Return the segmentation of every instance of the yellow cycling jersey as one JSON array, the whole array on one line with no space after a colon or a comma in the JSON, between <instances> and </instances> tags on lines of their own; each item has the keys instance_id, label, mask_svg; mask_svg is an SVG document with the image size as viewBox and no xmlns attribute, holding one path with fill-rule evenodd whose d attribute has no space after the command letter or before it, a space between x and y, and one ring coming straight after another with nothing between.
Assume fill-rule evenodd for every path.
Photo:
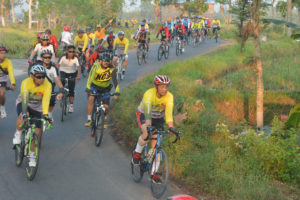
<instances>
[{"instance_id":1,"label":"yellow cycling jersey","mask_svg":"<svg viewBox=\"0 0 300 200\"><path fill-rule=\"evenodd\" d=\"M89 39L90 42L91 40L91 44L94 45L95 45L95 38L96 38L95 34L91 33L89 34L87 34L87 35Z\"/></svg>"},{"instance_id":2,"label":"yellow cycling jersey","mask_svg":"<svg viewBox=\"0 0 300 200\"><path fill-rule=\"evenodd\" d=\"M118 38L117 37L114 41L114 49L116 49L123 50L125 55L126 53L127 55L127 51L129 46L129 40L127 38L123 38L123 40L121 40Z\"/></svg>"},{"instance_id":3,"label":"yellow cycling jersey","mask_svg":"<svg viewBox=\"0 0 300 200\"><path fill-rule=\"evenodd\" d=\"M33 49L36 45L37 44L39 43L39 40L34 41L32 44Z\"/></svg>"},{"instance_id":4,"label":"yellow cycling jersey","mask_svg":"<svg viewBox=\"0 0 300 200\"><path fill-rule=\"evenodd\" d=\"M138 110L143 113L144 113L146 120L151 120L151 118L163 118L165 115L166 123L173 122L173 112L174 102L173 95L168 91L166 95L159 98L157 96L157 92L156 88L152 88L148 90L147 90L144 95L142 101L139 106Z\"/></svg>"},{"instance_id":5,"label":"yellow cycling jersey","mask_svg":"<svg viewBox=\"0 0 300 200\"><path fill-rule=\"evenodd\" d=\"M52 89L52 85L51 84L48 80L44 80L44 83L38 86L35 85L32 78L30 77L29 77L22 81L21 86L20 94L17 100L17 104L21 102L22 102L22 108L23 112L26 112L28 106L34 110L41 112L45 115L48 114L49 107Z\"/></svg>"},{"instance_id":6,"label":"yellow cycling jersey","mask_svg":"<svg viewBox=\"0 0 300 200\"><path fill-rule=\"evenodd\" d=\"M86 33L80 38L78 35L75 37L74 45L80 47L78 48L82 48L82 51L85 51L87 47L89 39Z\"/></svg>"},{"instance_id":7,"label":"yellow cycling jersey","mask_svg":"<svg viewBox=\"0 0 300 200\"><path fill-rule=\"evenodd\" d=\"M200 26L199 22L192 22L191 27L191 29L199 29L200 27Z\"/></svg>"},{"instance_id":8,"label":"yellow cycling jersey","mask_svg":"<svg viewBox=\"0 0 300 200\"><path fill-rule=\"evenodd\" d=\"M205 21L203 19L199 22L202 29L203 28L205 27Z\"/></svg>"},{"instance_id":9,"label":"yellow cycling jersey","mask_svg":"<svg viewBox=\"0 0 300 200\"><path fill-rule=\"evenodd\" d=\"M118 84L116 80L115 73L115 68L102 68L100 63L95 63L92 68L89 74L89 75L86 88L89 89L90 89L92 83L97 86L99 87L103 87L104 88L109 86L110 84L110 80L113 78L113 83L114 83L116 89L115 90L116 94L120 92ZM113 73L114 73L114 77L113 77Z\"/></svg>"},{"instance_id":10,"label":"yellow cycling jersey","mask_svg":"<svg viewBox=\"0 0 300 200\"><path fill-rule=\"evenodd\" d=\"M216 27L216 25L220 27L221 27L221 25L220 20L213 20L212 23L212 25L215 25Z\"/></svg>"},{"instance_id":11,"label":"yellow cycling jersey","mask_svg":"<svg viewBox=\"0 0 300 200\"><path fill-rule=\"evenodd\" d=\"M8 76L9 78L9 79L11 83L11 84L15 84L15 79L13 70L13 66L10 60L8 59L6 57L2 63L0 63L0 67L1 65L2 71L0 68L0 82L7 82L8 80Z\"/></svg>"}]
</instances>

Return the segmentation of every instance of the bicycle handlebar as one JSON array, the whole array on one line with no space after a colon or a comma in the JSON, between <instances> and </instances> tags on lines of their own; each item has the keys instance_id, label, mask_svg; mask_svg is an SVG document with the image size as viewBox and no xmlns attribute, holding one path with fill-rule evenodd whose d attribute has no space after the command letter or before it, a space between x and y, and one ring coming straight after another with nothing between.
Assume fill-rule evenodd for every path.
<instances>
[{"instance_id":1,"label":"bicycle handlebar","mask_svg":"<svg viewBox=\"0 0 300 200\"><path fill-rule=\"evenodd\" d=\"M36 121L36 122L40 121L44 124L46 124L48 122L47 128L44 130L50 130L52 126L52 122L49 121L52 121L48 118L49 119L41 118L34 118L29 117L25 118L22 124L18 126L21 128L25 125L24 124L28 122L29 121Z\"/></svg>"},{"instance_id":2,"label":"bicycle handlebar","mask_svg":"<svg viewBox=\"0 0 300 200\"><path fill-rule=\"evenodd\" d=\"M175 143L179 140L180 140L181 131L177 131L173 128L169 128L168 131L160 131L156 129L156 128L152 126L148 126L147 128L147 132L148 134L146 139L143 140L145 141L149 140L150 136L150 132L151 133L154 135L167 135L168 133L169 132L174 133L176 135L176 139L171 143ZM157 139L155 138L150 138L153 139Z\"/></svg>"}]
</instances>

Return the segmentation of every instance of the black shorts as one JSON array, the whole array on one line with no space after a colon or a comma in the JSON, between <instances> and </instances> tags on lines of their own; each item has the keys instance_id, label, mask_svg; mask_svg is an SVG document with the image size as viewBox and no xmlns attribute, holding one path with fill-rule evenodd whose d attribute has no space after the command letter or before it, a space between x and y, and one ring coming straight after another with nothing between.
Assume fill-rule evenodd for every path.
<instances>
[{"instance_id":1,"label":"black shorts","mask_svg":"<svg viewBox=\"0 0 300 200\"><path fill-rule=\"evenodd\" d=\"M57 97L56 93L52 92L49 106L52 107L54 107L56 103L56 95Z\"/></svg>"},{"instance_id":2,"label":"black shorts","mask_svg":"<svg viewBox=\"0 0 300 200\"><path fill-rule=\"evenodd\" d=\"M27 109L27 111L29 114L31 118L36 118L41 119L42 117L42 112L39 112L30 108L29 106ZM18 103L20 104L17 104L17 111L18 117L22 112L22 103ZM42 122L40 121L36 122L35 121L36 128L41 128L42 126Z\"/></svg>"},{"instance_id":3,"label":"black shorts","mask_svg":"<svg viewBox=\"0 0 300 200\"><path fill-rule=\"evenodd\" d=\"M218 27L214 27L213 30L213 34L215 31L216 30L220 30L220 29L219 25Z\"/></svg>"},{"instance_id":4,"label":"black shorts","mask_svg":"<svg viewBox=\"0 0 300 200\"><path fill-rule=\"evenodd\" d=\"M6 88L7 86L7 82L0 82L0 88Z\"/></svg>"},{"instance_id":5,"label":"black shorts","mask_svg":"<svg viewBox=\"0 0 300 200\"><path fill-rule=\"evenodd\" d=\"M184 34L179 34L181 33L177 34L177 36L178 36L180 40L184 40Z\"/></svg>"},{"instance_id":6,"label":"black shorts","mask_svg":"<svg viewBox=\"0 0 300 200\"><path fill-rule=\"evenodd\" d=\"M161 41L165 41L166 39L166 35L161 35Z\"/></svg>"},{"instance_id":7,"label":"black shorts","mask_svg":"<svg viewBox=\"0 0 300 200\"><path fill-rule=\"evenodd\" d=\"M65 79L68 78L70 78L68 82L68 88L69 86L68 90L69 88L70 97L74 97L75 95L75 79L77 76L77 72L73 73L68 73L61 71L60 74L61 81L64 87L65 83Z\"/></svg>"},{"instance_id":8,"label":"black shorts","mask_svg":"<svg viewBox=\"0 0 300 200\"><path fill-rule=\"evenodd\" d=\"M157 129L161 131L165 130L164 129L164 125L165 121L164 118L156 118L158 119L152 118L152 126L153 126ZM140 128L142 124L145 124L145 117L144 113L142 113L139 111L137 111L136 113L137 121L138 124Z\"/></svg>"},{"instance_id":9,"label":"black shorts","mask_svg":"<svg viewBox=\"0 0 300 200\"><path fill-rule=\"evenodd\" d=\"M107 93L109 93L111 91L112 85L111 85L107 87L101 87L97 86L92 83L90 89L91 90L96 93L102 94ZM103 101L103 104L109 105L110 102L110 98L108 97L109 98L105 98L101 101Z\"/></svg>"}]
</instances>

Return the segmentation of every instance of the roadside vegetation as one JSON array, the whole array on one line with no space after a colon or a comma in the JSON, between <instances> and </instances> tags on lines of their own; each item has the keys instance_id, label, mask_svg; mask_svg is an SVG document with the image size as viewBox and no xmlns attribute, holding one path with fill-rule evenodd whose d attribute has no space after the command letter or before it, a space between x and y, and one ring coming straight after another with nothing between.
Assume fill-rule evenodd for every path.
<instances>
[{"instance_id":1,"label":"roadside vegetation","mask_svg":"<svg viewBox=\"0 0 300 200\"><path fill-rule=\"evenodd\" d=\"M205 55L184 61L171 62L167 64L155 74L165 74L170 76L172 82L170 89L175 98L175 115L185 113L189 117L176 127L183 132L181 141L177 144L172 144L172 135L166 138L164 146L168 154L171 174L176 179L183 180L191 186L193 190L208 193L219 199L271 199L299 199L300 193L300 158L295 145L298 139L296 130L283 130L284 123L287 119L290 109L300 102L300 96L297 92L300 88L299 81L300 67L299 44L288 38L270 31L267 42L262 43L262 48L264 67L264 76L265 90L264 94L265 124L270 126L260 132L255 128L256 118L256 96L254 80L255 72L249 60L254 53L254 46L250 43L246 45L245 52L241 53L239 44L232 44ZM133 145L140 133L136 121L135 113L145 91L153 86L153 81L154 74L150 74L133 85L124 90L114 106L112 112L113 117L116 121L124 139Z\"/></svg>"}]
</instances>

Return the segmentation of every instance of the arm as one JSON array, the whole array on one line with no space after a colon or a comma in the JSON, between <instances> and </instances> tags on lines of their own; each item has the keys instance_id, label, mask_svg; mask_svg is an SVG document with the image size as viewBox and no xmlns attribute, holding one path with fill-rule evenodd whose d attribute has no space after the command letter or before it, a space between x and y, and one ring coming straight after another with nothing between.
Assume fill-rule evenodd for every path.
<instances>
[{"instance_id":1,"label":"arm","mask_svg":"<svg viewBox=\"0 0 300 200\"><path fill-rule=\"evenodd\" d=\"M152 95L150 95L146 92L143 97L143 105L145 118L147 125L151 125L152 117Z\"/></svg>"},{"instance_id":2,"label":"arm","mask_svg":"<svg viewBox=\"0 0 300 200\"><path fill-rule=\"evenodd\" d=\"M43 96L42 103L43 115L47 115L48 113L51 96L52 90L52 86L47 80L47 86L46 84L45 91Z\"/></svg>"},{"instance_id":3,"label":"arm","mask_svg":"<svg viewBox=\"0 0 300 200\"><path fill-rule=\"evenodd\" d=\"M173 95L171 95L171 99L170 97L168 104L167 102L165 112L166 123L168 124L169 128L173 127L173 112L174 102ZM171 127L169 126L170 124L171 126Z\"/></svg>"},{"instance_id":4,"label":"arm","mask_svg":"<svg viewBox=\"0 0 300 200\"><path fill-rule=\"evenodd\" d=\"M78 66L77 77L76 79L78 79L76 80L80 79L81 73L81 67L77 58L76 57L77 60L76 65Z\"/></svg>"},{"instance_id":5,"label":"arm","mask_svg":"<svg viewBox=\"0 0 300 200\"><path fill-rule=\"evenodd\" d=\"M84 52L86 50L88 43L89 40L87 35L84 35L84 45L82 51Z\"/></svg>"},{"instance_id":6,"label":"arm","mask_svg":"<svg viewBox=\"0 0 300 200\"><path fill-rule=\"evenodd\" d=\"M22 110L23 114L26 114L27 113L27 109L29 97L29 91L27 87L26 89L26 80L24 80L21 85L20 93L21 93L22 106Z\"/></svg>"},{"instance_id":7,"label":"arm","mask_svg":"<svg viewBox=\"0 0 300 200\"><path fill-rule=\"evenodd\" d=\"M37 51L37 46L39 45L36 45L29 58L30 61L32 61L32 60L35 55Z\"/></svg>"},{"instance_id":8,"label":"arm","mask_svg":"<svg viewBox=\"0 0 300 200\"><path fill-rule=\"evenodd\" d=\"M109 20L108 24L104 27L105 29L112 23L113 19L112 19L110 20Z\"/></svg>"},{"instance_id":9,"label":"arm","mask_svg":"<svg viewBox=\"0 0 300 200\"><path fill-rule=\"evenodd\" d=\"M117 79L116 70L114 69L111 76L112 76L112 81L114 85L115 89L115 93L119 95L120 93L120 91Z\"/></svg>"},{"instance_id":10,"label":"arm","mask_svg":"<svg viewBox=\"0 0 300 200\"><path fill-rule=\"evenodd\" d=\"M98 64L96 62L92 67L91 72L90 70L89 76L87 82L86 88L89 89L90 89L91 84L93 79L95 76L96 72L98 68Z\"/></svg>"},{"instance_id":11,"label":"arm","mask_svg":"<svg viewBox=\"0 0 300 200\"><path fill-rule=\"evenodd\" d=\"M8 68L8 72L10 81L12 85L15 85L15 80L13 68L11 61L9 61Z\"/></svg>"},{"instance_id":12,"label":"arm","mask_svg":"<svg viewBox=\"0 0 300 200\"><path fill-rule=\"evenodd\" d=\"M125 49L124 50L124 54L127 54L127 52L129 45L129 40L125 38L126 40Z\"/></svg>"}]
</instances>

